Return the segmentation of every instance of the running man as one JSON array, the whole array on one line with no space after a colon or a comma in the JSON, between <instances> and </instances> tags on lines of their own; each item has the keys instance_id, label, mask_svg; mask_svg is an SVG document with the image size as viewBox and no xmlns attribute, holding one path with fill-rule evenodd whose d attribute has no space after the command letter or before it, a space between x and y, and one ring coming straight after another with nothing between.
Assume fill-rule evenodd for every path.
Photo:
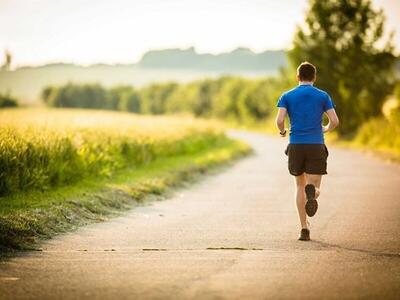
<instances>
[{"instance_id":1,"label":"running man","mask_svg":"<svg viewBox=\"0 0 400 300\"><path fill-rule=\"evenodd\" d=\"M288 167L290 174L295 177L296 191L296 203L301 226L301 231L299 240L306 241L310 240L310 233L309 224L307 220L307 215L310 217L314 216L318 208L317 198L320 194L320 188L322 175L327 174L327 164L328 150L324 142L324 133L331 131L338 126L339 122L333 103L328 93L313 86L316 79L316 68L310 62L302 62L297 70L297 74L298 86L282 94L277 104L278 112L276 119L276 124L282 137L286 137L285 120L287 114L290 120L290 134L289 143L286 149L285 153L288 157ZM324 112L327 116L330 122L325 126L321 125Z\"/></svg>"}]
</instances>

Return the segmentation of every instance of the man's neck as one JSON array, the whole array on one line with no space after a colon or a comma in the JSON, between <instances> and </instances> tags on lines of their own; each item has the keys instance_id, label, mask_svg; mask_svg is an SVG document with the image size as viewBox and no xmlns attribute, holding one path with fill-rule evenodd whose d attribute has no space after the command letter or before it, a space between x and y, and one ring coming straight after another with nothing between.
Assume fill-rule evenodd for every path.
<instances>
[{"instance_id":1,"label":"man's neck","mask_svg":"<svg viewBox=\"0 0 400 300\"><path fill-rule=\"evenodd\" d=\"M299 85L313 85L313 82L309 81L299 81Z\"/></svg>"}]
</instances>

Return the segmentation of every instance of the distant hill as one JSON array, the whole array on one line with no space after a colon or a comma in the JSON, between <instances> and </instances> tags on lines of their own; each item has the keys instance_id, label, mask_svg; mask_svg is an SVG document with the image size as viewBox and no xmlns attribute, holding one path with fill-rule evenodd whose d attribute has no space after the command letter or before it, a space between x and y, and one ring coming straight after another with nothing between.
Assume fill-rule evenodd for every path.
<instances>
[{"instance_id":1,"label":"distant hill","mask_svg":"<svg viewBox=\"0 0 400 300\"><path fill-rule=\"evenodd\" d=\"M283 50L271 51L265 51L261 53L255 53L251 50L247 48L237 48L231 52L223 53L215 55L211 54L198 54L193 47L186 49L175 49L155 50L147 52L142 58L138 64L139 66L149 68L189 69L206 70L231 71L248 71L277 70L287 64L286 55Z\"/></svg>"},{"instance_id":2,"label":"distant hill","mask_svg":"<svg viewBox=\"0 0 400 300\"><path fill-rule=\"evenodd\" d=\"M155 68L158 69L182 69L201 70L225 72L246 71L265 71L269 73L272 71L276 72L279 68L287 65L287 60L285 50L269 50L259 53L254 53L251 49L240 47L230 52L226 52L218 54L198 54L193 46L186 49L177 49L179 48L156 50L152 50L145 53L137 64L120 64L116 65L96 64L85 67L77 65L65 63L53 63L34 67L26 66L18 68L17 70L36 69L74 68L125 67Z\"/></svg>"}]
</instances>

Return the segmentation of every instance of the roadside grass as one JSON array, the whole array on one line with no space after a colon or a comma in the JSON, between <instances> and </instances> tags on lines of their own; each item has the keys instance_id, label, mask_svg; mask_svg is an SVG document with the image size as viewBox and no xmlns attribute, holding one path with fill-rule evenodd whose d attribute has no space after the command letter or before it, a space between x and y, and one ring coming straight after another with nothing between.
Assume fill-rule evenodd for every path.
<instances>
[{"instance_id":1,"label":"roadside grass","mask_svg":"<svg viewBox=\"0 0 400 300\"><path fill-rule=\"evenodd\" d=\"M363 153L369 156L374 157L387 162L400 163L400 149L395 149L388 147L384 144L378 146L368 143L363 143L359 141L356 137L351 138L347 137L343 138L339 138L335 135L331 136L333 137L329 137L325 140L331 145L339 148L353 150Z\"/></svg>"},{"instance_id":2,"label":"roadside grass","mask_svg":"<svg viewBox=\"0 0 400 300\"><path fill-rule=\"evenodd\" d=\"M46 191L35 190L28 192L23 192L0 198L0 253L4 255L13 250L39 250L38 243L41 239L50 238L57 234L70 231L80 226L109 219L145 201L160 199L171 193L173 189L194 181L202 174L207 173L238 158L251 153L251 149L244 143L224 137L214 144L195 153L189 153L168 157L162 157L139 167L127 168L118 171L111 178L97 177L84 178L74 185L60 187Z\"/></svg>"},{"instance_id":3,"label":"roadside grass","mask_svg":"<svg viewBox=\"0 0 400 300\"><path fill-rule=\"evenodd\" d=\"M387 160L396 162L400 162L400 114L396 114L391 120L383 117L374 118L362 125L351 143L353 147L356 147L364 151L371 152L371 149L378 156Z\"/></svg>"}]
</instances>

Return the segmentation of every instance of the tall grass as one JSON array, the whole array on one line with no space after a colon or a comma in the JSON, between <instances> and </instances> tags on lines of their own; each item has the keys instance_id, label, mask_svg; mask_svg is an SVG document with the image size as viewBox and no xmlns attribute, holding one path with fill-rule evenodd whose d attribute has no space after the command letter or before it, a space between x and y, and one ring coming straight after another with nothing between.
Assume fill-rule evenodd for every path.
<instances>
[{"instance_id":1,"label":"tall grass","mask_svg":"<svg viewBox=\"0 0 400 300\"><path fill-rule=\"evenodd\" d=\"M368 121L361 126L356 135L355 139L355 143L359 144L378 150L391 153L400 159L400 111L396 110L391 111L393 112L385 113L385 117L380 117L374 118Z\"/></svg>"},{"instance_id":2,"label":"tall grass","mask_svg":"<svg viewBox=\"0 0 400 300\"><path fill-rule=\"evenodd\" d=\"M157 158L196 152L211 146L225 138L218 124L189 118L139 116L122 113L75 110L53 110L12 109L0 111L0 197L22 191L37 189L45 190L55 186L71 184L78 181L86 176L111 176L115 171L127 167L136 167L151 161Z\"/></svg>"}]
</instances>

